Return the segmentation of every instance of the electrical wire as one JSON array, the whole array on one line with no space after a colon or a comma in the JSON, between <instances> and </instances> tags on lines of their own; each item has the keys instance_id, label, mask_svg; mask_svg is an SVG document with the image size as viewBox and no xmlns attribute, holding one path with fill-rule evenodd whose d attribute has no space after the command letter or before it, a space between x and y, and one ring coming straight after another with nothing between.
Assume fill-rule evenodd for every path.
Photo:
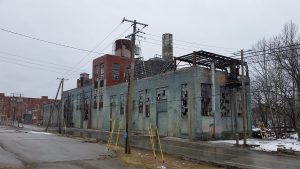
<instances>
[{"instance_id":1,"label":"electrical wire","mask_svg":"<svg viewBox=\"0 0 300 169\"><path fill-rule=\"evenodd\" d=\"M173 43L173 47L175 48L179 48L174 46L181 46L185 47L192 48L191 50L195 51L195 49L200 49L198 48L205 50L210 50L219 51L226 52L231 54L235 51L234 50L220 49L205 48L198 46L186 45L178 43ZM162 43L162 40L155 39L147 37L146 38L147 40L151 40L161 42L160 47Z\"/></svg>"},{"instance_id":2,"label":"electrical wire","mask_svg":"<svg viewBox=\"0 0 300 169\"><path fill-rule=\"evenodd\" d=\"M47 69L37 66L28 66L33 64L24 64L19 62L15 62L3 59L4 58L0 58L1 63L2 62L11 64L21 66L23 67L35 69L45 71L57 73L61 73L60 71L50 70L52 69ZM37 65L35 64L34 64L32 65Z\"/></svg>"},{"instance_id":3,"label":"electrical wire","mask_svg":"<svg viewBox=\"0 0 300 169\"><path fill-rule=\"evenodd\" d=\"M81 58L77 63L72 66L74 70L86 57L88 57L92 52L93 54L93 51L97 49L108 37L119 28L122 23L119 23L109 34L105 36L105 38L92 49L90 53L89 51L88 54ZM66 71L68 72L64 72L62 76L63 78L63 75L67 74L71 71ZM104 54L101 50L100 54ZM99 54L98 52L97 54Z\"/></svg>"},{"instance_id":4,"label":"electrical wire","mask_svg":"<svg viewBox=\"0 0 300 169\"><path fill-rule=\"evenodd\" d=\"M155 45L163 46L160 44L156 43L144 40L140 40L143 42ZM178 47L174 47L173 45L173 48L184 50L189 51L195 51L192 49L184 48Z\"/></svg>"},{"instance_id":5,"label":"electrical wire","mask_svg":"<svg viewBox=\"0 0 300 169\"><path fill-rule=\"evenodd\" d=\"M0 30L5 32L20 36L34 40L42 42L49 44L50 44L63 47L73 49L80 51L94 53L101 54L101 53L81 48L68 45L56 42L54 42L42 39L28 35L27 35L20 33L9 30L8 29L0 28Z\"/></svg>"},{"instance_id":6,"label":"electrical wire","mask_svg":"<svg viewBox=\"0 0 300 169\"><path fill-rule=\"evenodd\" d=\"M198 43L186 41L185 40L173 39L173 41L183 42L184 43L191 44L199 46L203 46L215 48L225 49L234 50L240 50L236 48L223 47L210 45ZM162 38L162 36L157 35L149 33L144 33L151 36L156 37Z\"/></svg>"},{"instance_id":7,"label":"electrical wire","mask_svg":"<svg viewBox=\"0 0 300 169\"><path fill-rule=\"evenodd\" d=\"M62 65L51 62L47 62L42 60L34 59L22 56L9 53L0 51L0 57L6 59L13 60L19 62L24 62L37 65L44 67L47 67L52 68L56 70L58 69L63 70L69 70L72 68Z\"/></svg>"},{"instance_id":8,"label":"electrical wire","mask_svg":"<svg viewBox=\"0 0 300 169\"><path fill-rule=\"evenodd\" d=\"M66 77L77 76L76 71L75 72L76 68L75 70L66 75ZM132 25L129 27L119 35L116 39L120 38L120 37L126 33L132 26ZM102 52L108 48L110 46L112 46L110 45L116 41L113 41L110 43L101 50L101 52ZM82 67L86 66L87 64L91 62L94 58L95 57L99 56L98 55L94 55L96 56L92 57L92 59L82 65ZM85 70L87 70L86 68Z\"/></svg>"},{"instance_id":9,"label":"electrical wire","mask_svg":"<svg viewBox=\"0 0 300 169\"><path fill-rule=\"evenodd\" d=\"M252 51L252 53L250 49L249 52L245 52L244 55L249 55L257 53L266 52L270 51L271 50L275 50L279 49L292 47L296 46L300 46L300 44L291 44L293 45L279 46L281 47L271 48L266 50Z\"/></svg>"}]
</instances>

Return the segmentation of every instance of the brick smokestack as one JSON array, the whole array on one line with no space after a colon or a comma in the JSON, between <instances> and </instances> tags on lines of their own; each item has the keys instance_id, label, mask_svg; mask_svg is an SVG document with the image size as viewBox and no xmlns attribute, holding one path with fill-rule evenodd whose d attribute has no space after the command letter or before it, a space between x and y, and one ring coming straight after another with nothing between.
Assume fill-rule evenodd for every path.
<instances>
[{"instance_id":1,"label":"brick smokestack","mask_svg":"<svg viewBox=\"0 0 300 169\"><path fill-rule=\"evenodd\" d=\"M169 33L166 33L162 35L162 58L167 61L169 61L173 60L173 35Z\"/></svg>"}]
</instances>

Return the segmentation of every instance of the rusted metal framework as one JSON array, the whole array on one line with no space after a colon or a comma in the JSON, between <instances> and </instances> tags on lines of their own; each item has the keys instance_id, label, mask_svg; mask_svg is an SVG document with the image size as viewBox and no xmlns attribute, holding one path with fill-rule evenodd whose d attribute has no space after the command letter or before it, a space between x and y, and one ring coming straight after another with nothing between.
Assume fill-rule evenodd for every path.
<instances>
[{"instance_id":1,"label":"rusted metal framework","mask_svg":"<svg viewBox=\"0 0 300 169\"><path fill-rule=\"evenodd\" d=\"M212 62L214 62L215 66L215 68L223 70L225 70L233 65L237 66L242 64L240 60L213 53L201 50L200 51L196 51L192 53L178 57L174 57L175 65L177 65L176 63L177 61L181 61L189 63L193 65L194 66L198 65L208 67L210 68Z\"/></svg>"}]
</instances>

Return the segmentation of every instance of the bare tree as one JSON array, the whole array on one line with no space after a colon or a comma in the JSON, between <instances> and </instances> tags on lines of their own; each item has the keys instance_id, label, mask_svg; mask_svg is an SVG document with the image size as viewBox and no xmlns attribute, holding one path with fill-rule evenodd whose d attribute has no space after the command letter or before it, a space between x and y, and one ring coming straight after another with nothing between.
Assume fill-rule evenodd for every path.
<instances>
[{"instance_id":1,"label":"bare tree","mask_svg":"<svg viewBox=\"0 0 300 169\"><path fill-rule=\"evenodd\" d=\"M293 126L296 130L298 132L298 136L300 136L300 101L299 103L300 95L300 66L299 61L300 51L298 45L299 43L300 45L300 38L298 34L297 35L298 31L297 25L295 25L292 21L284 26L284 28L282 32L276 40L275 45L279 48L278 52L274 52L277 60L280 65L287 73L291 78L292 82L292 99L287 99L292 102L289 104L291 107L291 113L289 116L292 121ZM278 47L281 46L289 46L287 50Z\"/></svg>"},{"instance_id":2,"label":"bare tree","mask_svg":"<svg viewBox=\"0 0 300 169\"><path fill-rule=\"evenodd\" d=\"M280 127L290 123L300 136L300 67L299 60L300 52L298 44L300 44L300 38L297 32L297 27L292 21L284 26L282 33L274 37L269 40L263 39L256 44L253 48L254 51L262 51L260 54L247 60L251 63L251 59L256 61L252 66L252 70L253 78L252 82L253 102L257 112L261 116L255 116L264 123L265 126ZM277 131L278 135L282 131Z\"/></svg>"}]
</instances>

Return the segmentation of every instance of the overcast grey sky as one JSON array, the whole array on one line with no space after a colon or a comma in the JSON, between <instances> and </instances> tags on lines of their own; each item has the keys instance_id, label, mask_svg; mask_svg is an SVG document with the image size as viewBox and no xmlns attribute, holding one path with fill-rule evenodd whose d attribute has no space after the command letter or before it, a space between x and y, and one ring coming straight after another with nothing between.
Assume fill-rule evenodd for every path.
<instances>
[{"instance_id":1,"label":"overcast grey sky","mask_svg":"<svg viewBox=\"0 0 300 169\"><path fill-rule=\"evenodd\" d=\"M248 49L257 41L264 37L268 37L278 34L286 22L292 21L300 26L300 1L294 0L146 0L28 0L0 0L0 27L9 30L46 40L89 50L94 48L120 23L123 17L149 24L144 30L146 39L140 42L144 59L148 59L156 54L161 54L160 38L152 35L160 35L167 32L172 33L174 39L198 43L198 46L174 40L174 55L178 56L189 53L195 50L205 50L230 56L231 53L239 49ZM79 72L86 72L91 73L91 60L102 55L75 50L45 43L0 31L0 91L8 95L13 92L22 93L28 97L39 97L43 95L54 97L59 83L55 78L64 76L69 79L65 84L65 90L75 87ZM112 48L112 42L127 30L121 37L123 38L132 31L129 23L122 23L95 51L111 54ZM217 46L223 48L207 47L209 46ZM80 64L74 67L81 60Z\"/></svg>"}]
</instances>

